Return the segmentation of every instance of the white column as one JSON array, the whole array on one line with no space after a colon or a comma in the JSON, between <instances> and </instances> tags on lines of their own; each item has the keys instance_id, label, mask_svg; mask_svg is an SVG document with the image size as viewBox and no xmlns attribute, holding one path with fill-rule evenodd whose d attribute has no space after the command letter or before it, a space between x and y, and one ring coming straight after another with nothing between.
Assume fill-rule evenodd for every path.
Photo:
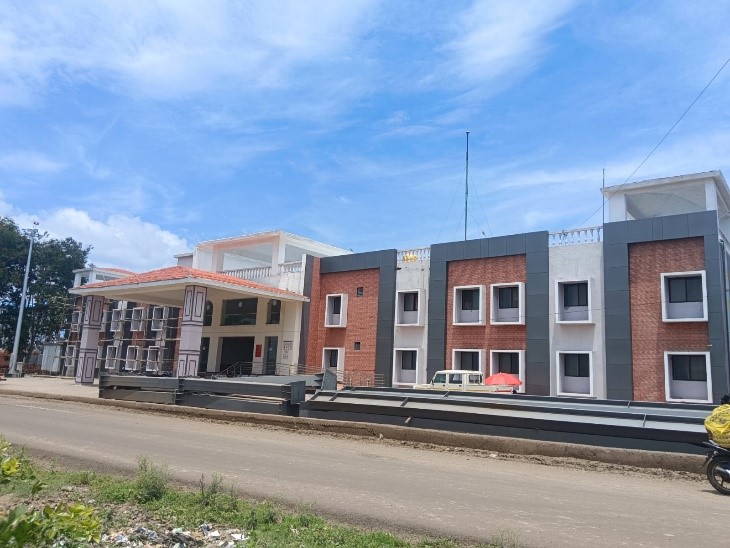
<instances>
[{"instance_id":1,"label":"white column","mask_svg":"<svg viewBox=\"0 0 730 548\"><path fill-rule=\"evenodd\" d=\"M94 295L85 298L84 312L82 323L82 329L76 369L75 382L81 384L93 384L98 350L99 333L102 319L104 297Z\"/></svg>"},{"instance_id":2,"label":"white column","mask_svg":"<svg viewBox=\"0 0 730 548\"><path fill-rule=\"evenodd\" d=\"M717 193L715 185L714 180L709 180L705 182L705 191L706 209L707 211L718 210Z\"/></svg>"},{"instance_id":3,"label":"white column","mask_svg":"<svg viewBox=\"0 0 730 548\"><path fill-rule=\"evenodd\" d=\"M185 291L183 311L181 326L180 345L177 368L177 377L197 376L200 357L200 352L207 288L199 286L186 286Z\"/></svg>"}]
</instances>

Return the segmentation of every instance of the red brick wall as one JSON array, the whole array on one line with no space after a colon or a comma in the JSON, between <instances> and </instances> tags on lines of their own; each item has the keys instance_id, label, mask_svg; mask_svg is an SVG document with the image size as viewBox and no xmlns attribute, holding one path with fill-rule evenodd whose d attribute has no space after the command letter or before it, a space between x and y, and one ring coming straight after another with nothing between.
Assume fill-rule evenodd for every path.
<instances>
[{"instance_id":1,"label":"red brick wall","mask_svg":"<svg viewBox=\"0 0 730 548\"><path fill-rule=\"evenodd\" d=\"M320 274L320 260L315 258L313 274L308 343L307 350L307 369L313 371L321 371L323 349L332 347L345 349L344 361L345 383L370 384L374 381L375 363L379 282L379 269L371 269L337 273ZM346 328L324 328L326 301L327 294L348 294L347 315ZM355 291L359 287L363 287L363 297L357 297ZM355 341L360 342L360 350L354 350Z\"/></svg>"},{"instance_id":2,"label":"red brick wall","mask_svg":"<svg viewBox=\"0 0 730 548\"><path fill-rule=\"evenodd\" d=\"M511 256L457 261L453 261L448 264L447 304L446 317L447 326L446 335L446 351L445 362L447 368L452 368L452 349L485 349L484 358L488 373L490 350L526 350L526 331L524 325L490 325L491 302L490 285L498 283L526 282L526 260L524 255ZM486 321L483 326L453 326L454 286L485 285L486 296L484 316Z\"/></svg>"},{"instance_id":3,"label":"red brick wall","mask_svg":"<svg viewBox=\"0 0 730 548\"><path fill-rule=\"evenodd\" d=\"M707 322L666 323L662 321L661 288L661 273L705 270L703 238L688 238L677 240L629 244L629 272L633 376L633 399L643 401L665 401L664 351L690 351L707 352L709 343Z\"/></svg>"}]
</instances>

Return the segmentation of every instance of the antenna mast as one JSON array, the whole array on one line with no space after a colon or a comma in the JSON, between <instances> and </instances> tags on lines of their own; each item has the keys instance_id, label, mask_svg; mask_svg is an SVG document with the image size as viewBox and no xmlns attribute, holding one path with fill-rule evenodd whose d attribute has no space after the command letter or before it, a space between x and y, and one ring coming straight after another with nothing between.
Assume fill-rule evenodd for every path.
<instances>
[{"instance_id":1,"label":"antenna mast","mask_svg":"<svg viewBox=\"0 0 730 548\"><path fill-rule=\"evenodd\" d=\"M606 199L604 194L602 197L602 224L605 224L605 207ZM605 188L605 165L604 165L602 173L602 192Z\"/></svg>"},{"instance_id":2,"label":"antenna mast","mask_svg":"<svg viewBox=\"0 0 730 548\"><path fill-rule=\"evenodd\" d=\"M466 131L466 163L465 194L465 211L464 218L465 222L464 233L464 240L467 241L467 232L468 210L468 189L469 167L469 135L470 131Z\"/></svg>"}]
</instances>

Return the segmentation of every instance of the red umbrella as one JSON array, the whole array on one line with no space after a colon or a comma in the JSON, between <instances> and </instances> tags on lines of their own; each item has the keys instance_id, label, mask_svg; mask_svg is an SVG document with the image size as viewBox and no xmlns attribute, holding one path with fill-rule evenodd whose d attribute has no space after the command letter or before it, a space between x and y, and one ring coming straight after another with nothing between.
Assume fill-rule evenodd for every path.
<instances>
[{"instance_id":1,"label":"red umbrella","mask_svg":"<svg viewBox=\"0 0 730 548\"><path fill-rule=\"evenodd\" d=\"M517 377L511 374L507 373L500 372L490 376L485 379L485 385L498 385L519 386L523 384L521 380Z\"/></svg>"}]
</instances>

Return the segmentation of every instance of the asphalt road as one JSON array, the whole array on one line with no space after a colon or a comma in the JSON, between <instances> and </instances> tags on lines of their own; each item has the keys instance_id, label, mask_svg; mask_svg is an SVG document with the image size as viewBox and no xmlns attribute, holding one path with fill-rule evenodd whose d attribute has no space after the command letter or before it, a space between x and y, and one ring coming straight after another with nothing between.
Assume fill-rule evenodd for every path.
<instances>
[{"instance_id":1,"label":"asphalt road","mask_svg":"<svg viewBox=\"0 0 730 548\"><path fill-rule=\"evenodd\" d=\"M195 482L204 474L218 473L244 494L301 506L345 522L453 538L484 540L501 531L511 531L526 546L653 546L698 547L727 545L730 499L717 495L706 482L603 471L581 470L451 452L433 451L377 442L210 422L75 403L43 401L20 397L0 396L0 433L12 442L81 466L134 470L140 454L167 465L179 480Z\"/></svg>"}]
</instances>

